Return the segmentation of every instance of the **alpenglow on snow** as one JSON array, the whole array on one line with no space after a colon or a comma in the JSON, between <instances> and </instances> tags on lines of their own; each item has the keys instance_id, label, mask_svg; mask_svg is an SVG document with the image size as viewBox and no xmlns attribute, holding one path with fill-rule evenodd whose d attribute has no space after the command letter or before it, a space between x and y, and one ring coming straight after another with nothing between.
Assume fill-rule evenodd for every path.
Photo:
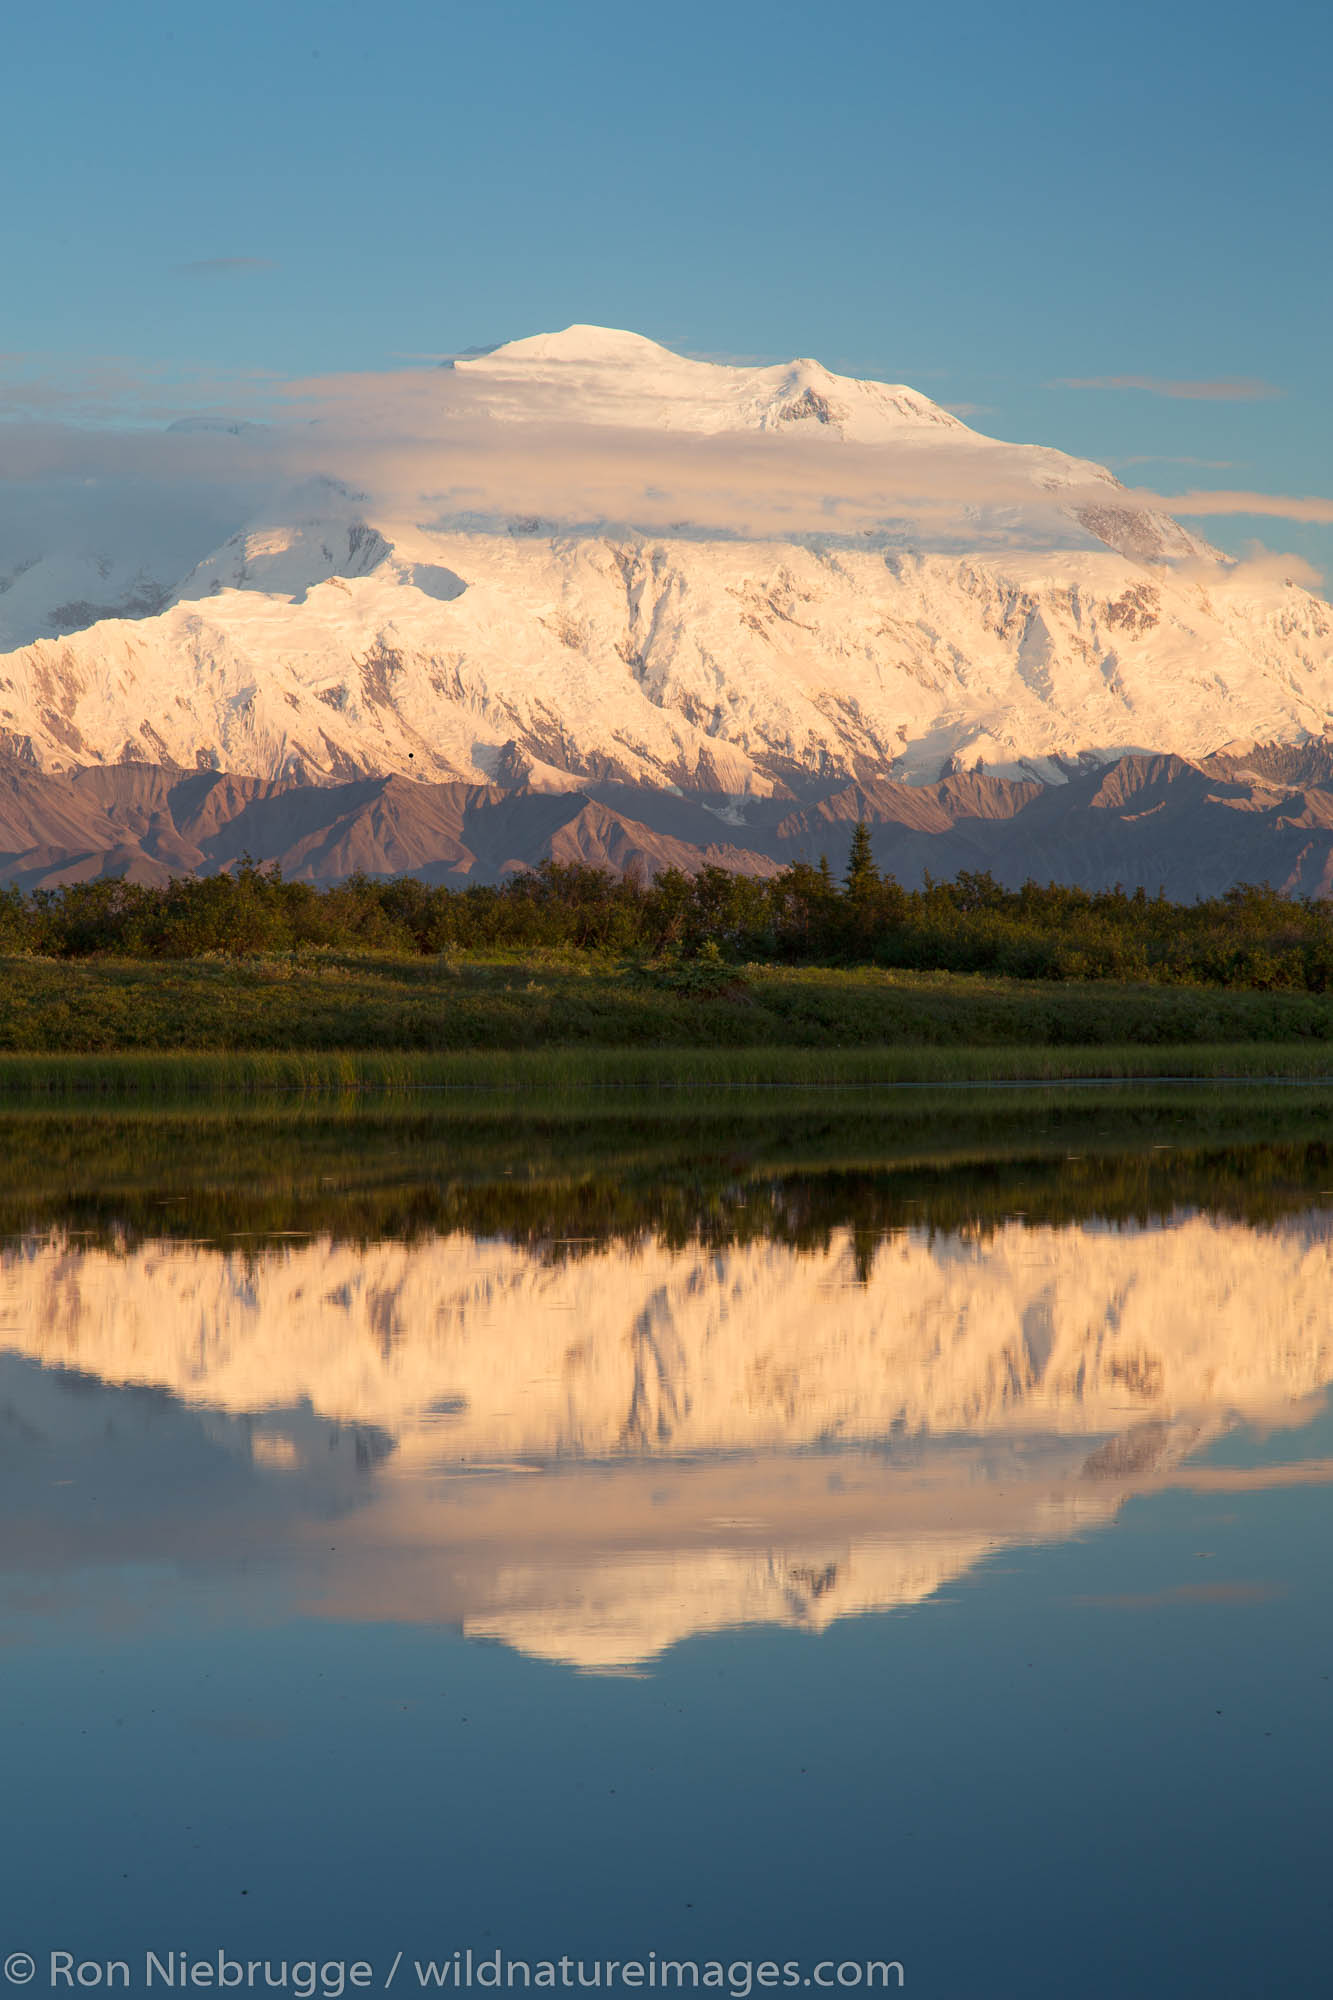
<instances>
[{"instance_id":1,"label":"alpenglow on snow","mask_svg":"<svg viewBox=\"0 0 1333 2000\"><path fill-rule=\"evenodd\" d=\"M1074 763L1156 751L1195 757L1242 744L1322 738L1333 707L1333 613L1324 601L1262 566L1230 561L1092 462L984 437L913 389L835 376L812 360L752 368L689 360L634 334L576 326L435 366L329 383L283 427L225 421L176 427L197 483L211 467L219 494L269 484L268 499L219 538L215 501L163 508L164 522L81 519L65 543L49 514L0 556L0 740L27 767L49 772L128 762L320 784L367 774L563 789L605 780L759 799L842 778L929 781L952 769L1058 782Z\"/></svg>"}]
</instances>

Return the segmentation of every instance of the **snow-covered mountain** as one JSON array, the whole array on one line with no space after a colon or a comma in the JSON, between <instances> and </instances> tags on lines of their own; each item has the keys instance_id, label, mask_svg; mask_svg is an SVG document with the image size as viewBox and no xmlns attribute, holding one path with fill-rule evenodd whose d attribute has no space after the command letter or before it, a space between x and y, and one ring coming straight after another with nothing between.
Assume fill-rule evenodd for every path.
<instances>
[{"instance_id":1,"label":"snow-covered mountain","mask_svg":"<svg viewBox=\"0 0 1333 2000\"><path fill-rule=\"evenodd\" d=\"M20 558L0 574L0 642L10 644L36 633L58 634L81 630L104 619L151 617L166 605L170 597L170 581L162 584L136 556L118 557L102 550Z\"/></svg>"},{"instance_id":2,"label":"snow-covered mountain","mask_svg":"<svg viewBox=\"0 0 1333 2000\"><path fill-rule=\"evenodd\" d=\"M520 772L539 789L610 780L752 797L797 795L834 778L930 780L956 765L1059 779L1071 760L1164 750L1195 758L1234 745L1321 737L1333 710L1333 609L1259 566L1231 563L1098 467L1050 449L988 440L912 389L837 377L810 360L759 369L687 360L632 334L579 327L340 390L291 436L320 462L212 551L168 576L154 547L94 580L62 555L0 554L0 743L41 771L133 761L321 783L372 773L481 783ZM212 442L244 452L239 433Z\"/></svg>"}]
</instances>

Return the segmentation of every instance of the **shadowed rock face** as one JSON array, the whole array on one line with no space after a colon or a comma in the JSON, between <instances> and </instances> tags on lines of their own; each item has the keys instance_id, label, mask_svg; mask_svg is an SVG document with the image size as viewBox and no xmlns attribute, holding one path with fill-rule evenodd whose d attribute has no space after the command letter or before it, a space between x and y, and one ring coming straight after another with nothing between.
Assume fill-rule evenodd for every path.
<instances>
[{"instance_id":1,"label":"shadowed rock face","mask_svg":"<svg viewBox=\"0 0 1333 2000\"><path fill-rule=\"evenodd\" d=\"M1322 896L1333 890L1333 750L1314 743L1205 760L1131 755L1049 786L961 771L928 785L908 786L885 778L807 787L805 799L757 799L593 780L562 790L536 789L521 758L510 759L502 783L483 785L358 775L336 784L311 784L125 762L53 776L12 763L0 772L0 878L28 889L115 875L146 883L233 868L243 856L279 865L288 878L329 884L359 872L380 877L407 874L451 884L494 881L549 859L649 877L671 867L693 873L710 864L762 878L798 860L843 867L855 823L868 823L877 864L907 885L983 868L1012 886L1028 879L1159 891L1182 901L1220 893L1238 883L1265 881L1289 895Z\"/></svg>"}]
</instances>

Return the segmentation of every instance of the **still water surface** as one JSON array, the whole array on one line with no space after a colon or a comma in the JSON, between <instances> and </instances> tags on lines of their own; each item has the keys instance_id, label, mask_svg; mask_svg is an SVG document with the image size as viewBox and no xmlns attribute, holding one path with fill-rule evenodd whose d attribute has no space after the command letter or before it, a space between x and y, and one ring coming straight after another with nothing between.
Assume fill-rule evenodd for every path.
<instances>
[{"instance_id":1,"label":"still water surface","mask_svg":"<svg viewBox=\"0 0 1333 2000\"><path fill-rule=\"evenodd\" d=\"M773 1132L627 1140L609 1177L607 1136L398 1126L53 1119L10 1123L0 1283L0 1612L6 1812L0 1952L31 1951L48 1992L50 1951L125 1963L143 1991L146 1954L367 1962L375 1990L421 1991L418 1959L720 1960L741 1992L747 1962L847 1965L900 1961L906 1989L927 1995L1310 1992L1326 1982L1330 1849L1333 1158L1319 1137L1188 1136L1151 1106L1087 1139L1044 1111L979 1149L923 1154L919 1136L840 1162L823 1116Z\"/></svg>"}]
</instances>

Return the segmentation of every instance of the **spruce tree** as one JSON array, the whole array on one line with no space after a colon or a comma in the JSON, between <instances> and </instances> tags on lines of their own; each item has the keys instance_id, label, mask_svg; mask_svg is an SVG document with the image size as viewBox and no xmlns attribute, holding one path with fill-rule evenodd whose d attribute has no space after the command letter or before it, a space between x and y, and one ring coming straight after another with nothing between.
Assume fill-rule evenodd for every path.
<instances>
[{"instance_id":1,"label":"spruce tree","mask_svg":"<svg viewBox=\"0 0 1333 2000\"><path fill-rule=\"evenodd\" d=\"M854 903L864 903L872 897L880 882L879 873L874 862L869 829L865 820L859 820L853 832L845 881L846 891Z\"/></svg>"}]
</instances>

